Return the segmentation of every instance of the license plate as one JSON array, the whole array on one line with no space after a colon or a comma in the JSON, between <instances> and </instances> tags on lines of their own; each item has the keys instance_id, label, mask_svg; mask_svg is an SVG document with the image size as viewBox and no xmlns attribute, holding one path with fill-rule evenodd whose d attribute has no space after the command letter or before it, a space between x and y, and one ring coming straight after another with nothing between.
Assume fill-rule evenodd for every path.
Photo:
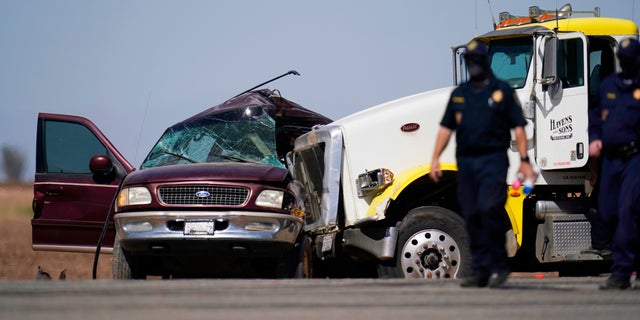
<instances>
[{"instance_id":1,"label":"license plate","mask_svg":"<svg viewBox=\"0 0 640 320\"><path fill-rule=\"evenodd\" d=\"M185 235L213 235L214 231L214 221L185 221L184 232Z\"/></svg>"},{"instance_id":2,"label":"license plate","mask_svg":"<svg viewBox=\"0 0 640 320\"><path fill-rule=\"evenodd\" d=\"M326 252L331 250L332 248L334 237L336 235L332 234L325 234L322 241L322 252Z\"/></svg>"}]
</instances>

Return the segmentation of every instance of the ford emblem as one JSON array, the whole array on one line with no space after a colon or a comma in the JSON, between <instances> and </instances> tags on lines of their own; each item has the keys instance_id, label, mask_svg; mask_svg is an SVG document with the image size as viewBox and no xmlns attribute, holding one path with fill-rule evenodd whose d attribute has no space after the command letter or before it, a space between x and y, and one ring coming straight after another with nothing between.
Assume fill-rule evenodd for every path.
<instances>
[{"instance_id":1,"label":"ford emblem","mask_svg":"<svg viewBox=\"0 0 640 320\"><path fill-rule=\"evenodd\" d=\"M203 190L196 192L195 195L196 197L203 198L209 197L211 195L210 192Z\"/></svg>"}]
</instances>

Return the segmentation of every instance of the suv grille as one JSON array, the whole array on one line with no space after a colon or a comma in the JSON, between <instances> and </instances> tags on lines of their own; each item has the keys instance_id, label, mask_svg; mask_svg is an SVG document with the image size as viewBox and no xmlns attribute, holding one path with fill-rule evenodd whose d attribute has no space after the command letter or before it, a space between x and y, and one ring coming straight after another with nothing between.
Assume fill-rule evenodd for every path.
<instances>
[{"instance_id":1,"label":"suv grille","mask_svg":"<svg viewBox=\"0 0 640 320\"><path fill-rule=\"evenodd\" d=\"M173 205L199 205L222 206L240 206L247 200L249 193L249 189L242 187L206 185L192 185L188 186L165 186L158 189L160 201L166 204Z\"/></svg>"}]
</instances>

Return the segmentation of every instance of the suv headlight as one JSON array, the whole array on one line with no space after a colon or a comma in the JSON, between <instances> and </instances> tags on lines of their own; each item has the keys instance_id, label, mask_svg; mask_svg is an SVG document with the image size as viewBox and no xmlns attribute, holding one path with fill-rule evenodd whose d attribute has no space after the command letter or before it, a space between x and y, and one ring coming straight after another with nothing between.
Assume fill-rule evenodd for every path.
<instances>
[{"instance_id":1,"label":"suv headlight","mask_svg":"<svg viewBox=\"0 0 640 320\"><path fill-rule=\"evenodd\" d=\"M151 195L149 190L145 187L131 187L129 188L123 188L118 195L117 204L118 208L126 206L138 205L151 204Z\"/></svg>"},{"instance_id":2,"label":"suv headlight","mask_svg":"<svg viewBox=\"0 0 640 320\"><path fill-rule=\"evenodd\" d=\"M263 190L258 196L255 203L258 206L266 207L275 208L281 209L283 201L284 195L284 191L270 190Z\"/></svg>"}]
</instances>

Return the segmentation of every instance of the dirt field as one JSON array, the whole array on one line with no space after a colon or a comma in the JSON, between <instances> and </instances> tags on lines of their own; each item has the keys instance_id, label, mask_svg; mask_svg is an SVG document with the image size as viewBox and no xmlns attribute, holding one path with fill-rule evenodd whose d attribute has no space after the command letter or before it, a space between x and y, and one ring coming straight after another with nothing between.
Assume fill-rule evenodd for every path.
<instances>
[{"instance_id":1,"label":"dirt field","mask_svg":"<svg viewBox=\"0 0 640 320\"><path fill-rule=\"evenodd\" d=\"M27 280L34 279L39 265L56 280L61 271L66 269L66 280L92 279L92 271L94 255L90 253L72 253L33 251L31 245L31 230L30 221L32 217L31 205L33 190L31 184L17 185L0 184L0 280ZM97 275L97 279L111 279L111 254L102 254L99 260Z\"/></svg>"}]
</instances>

